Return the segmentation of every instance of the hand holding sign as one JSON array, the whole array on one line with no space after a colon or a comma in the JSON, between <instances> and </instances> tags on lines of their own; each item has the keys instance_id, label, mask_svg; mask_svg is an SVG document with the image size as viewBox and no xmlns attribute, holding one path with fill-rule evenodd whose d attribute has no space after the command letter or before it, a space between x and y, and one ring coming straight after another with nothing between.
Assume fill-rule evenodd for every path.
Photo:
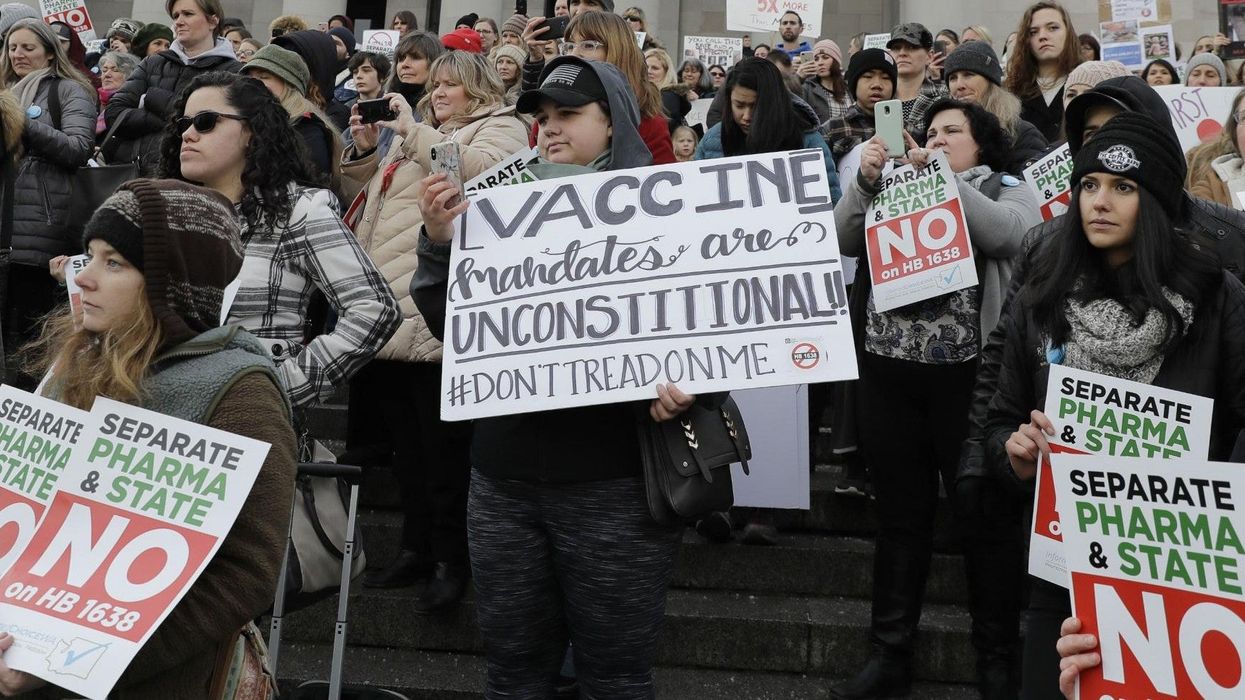
<instances>
[{"instance_id":1,"label":"hand holding sign","mask_svg":"<svg viewBox=\"0 0 1245 700\"><path fill-rule=\"evenodd\" d=\"M1013 470L1021 480L1031 480L1036 473L1038 457L1049 457L1050 447L1046 435L1055 436L1054 427L1044 413L1033 409L1030 423L1020 425L1005 444L1006 452Z\"/></svg>"},{"instance_id":2,"label":"hand holding sign","mask_svg":"<svg viewBox=\"0 0 1245 700\"><path fill-rule=\"evenodd\" d=\"M1078 634L1082 628L1082 622L1076 617L1069 617L1062 623L1060 632L1061 636L1056 645L1060 658L1060 672L1059 683L1061 693L1069 700L1073 700L1078 677L1084 671L1101 665L1101 656L1097 651L1097 638L1091 634Z\"/></svg>"},{"instance_id":3,"label":"hand holding sign","mask_svg":"<svg viewBox=\"0 0 1245 700\"><path fill-rule=\"evenodd\" d=\"M45 681L28 673L11 669L0 656L0 693L6 697L23 694L49 684ZM7 633L0 633L0 655L14 644L15 638Z\"/></svg>"},{"instance_id":4,"label":"hand holding sign","mask_svg":"<svg viewBox=\"0 0 1245 700\"><path fill-rule=\"evenodd\" d=\"M685 412L694 404L696 397L682 392L674 383L668 384L659 384L655 387L659 396L651 403L649 413L654 421L659 422L670 420Z\"/></svg>"}]
</instances>

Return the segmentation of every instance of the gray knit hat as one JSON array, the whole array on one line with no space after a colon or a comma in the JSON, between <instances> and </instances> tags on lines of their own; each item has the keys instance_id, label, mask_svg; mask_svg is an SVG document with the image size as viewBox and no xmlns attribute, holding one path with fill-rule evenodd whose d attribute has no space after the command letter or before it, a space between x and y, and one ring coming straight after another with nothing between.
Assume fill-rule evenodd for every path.
<instances>
[{"instance_id":1,"label":"gray knit hat","mask_svg":"<svg viewBox=\"0 0 1245 700\"><path fill-rule=\"evenodd\" d=\"M18 20L30 18L37 19L42 19L39 13L31 7L23 3L9 3L0 6L0 39L3 39L10 29Z\"/></svg>"},{"instance_id":2,"label":"gray knit hat","mask_svg":"<svg viewBox=\"0 0 1245 700\"><path fill-rule=\"evenodd\" d=\"M996 85L1001 85L1003 76L1002 66L993 48L988 44L982 41L972 40L962 44L951 52L946 58L942 69L944 81L949 82L951 75L958 71L968 71L982 76Z\"/></svg>"},{"instance_id":3,"label":"gray knit hat","mask_svg":"<svg viewBox=\"0 0 1245 700\"><path fill-rule=\"evenodd\" d=\"M118 18L112 22L105 38L110 40L115 36L119 36L125 41L129 42L142 27L143 23L130 18Z\"/></svg>"},{"instance_id":4,"label":"gray knit hat","mask_svg":"<svg viewBox=\"0 0 1245 700\"><path fill-rule=\"evenodd\" d=\"M1220 77L1220 86L1228 86L1227 71L1225 65L1221 59L1213 53L1207 52L1195 55L1186 62L1185 73L1186 77L1185 84L1188 85L1188 77L1196 67L1203 65L1210 65L1216 69Z\"/></svg>"},{"instance_id":5,"label":"gray knit hat","mask_svg":"<svg viewBox=\"0 0 1245 700\"><path fill-rule=\"evenodd\" d=\"M520 14L515 14L503 22L500 32L510 31L521 36L525 30L529 19L526 15Z\"/></svg>"},{"instance_id":6,"label":"gray knit hat","mask_svg":"<svg viewBox=\"0 0 1245 700\"><path fill-rule=\"evenodd\" d=\"M310 72L306 64L300 55L275 44L269 44L260 48L254 55L251 60L242 67L242 73L257 69L266 70L280 77L305 97L310 80Z\"/></svg>"},{"instance_id":7,"label":"gray knit hat","mask_svg":"<svg viewBox=\"0 0 1245 700\"><path fill-rule=\"evenodd\" d=\"M523 66L527 58L527 53L521 47L510 44L503 44L496 47L492 53L492 60L495 64L497 59L504 56L510 58L521 67Z\"/></svg>"}]
</instances>

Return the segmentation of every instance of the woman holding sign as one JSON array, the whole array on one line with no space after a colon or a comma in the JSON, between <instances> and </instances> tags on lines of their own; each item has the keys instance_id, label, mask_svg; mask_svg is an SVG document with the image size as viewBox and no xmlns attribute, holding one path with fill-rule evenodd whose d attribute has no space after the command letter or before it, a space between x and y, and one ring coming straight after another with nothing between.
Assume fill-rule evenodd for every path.
<instances>
[{"instance_id":1,"label":"woman holding sign","mask_svg":"<svg viewBox=\"0 0 1245 700\"><path fill-rule=\"evenodd\" d=\"M1010 258L1020 251L1024 233L1042 220L1032 192L1004 170L1012 142L995 117L977 105L944 98L926 112L927 145L922 150L909 140L911 163L925 168L938 150L953 173L980 284L881 312L875 310L871 265L860 265L852 293L853 328L858 329L860 372L857 413L862 454L874 481L880 524L875 555L872 628L873 658L857 677L838 689L839 697L854 698L906 693L911 680L911 657L929 568L940 477L948 492L952 492L960 444L968 433L967 414L981 342L998 321L1010 276ZM847 184L834 216L843 255L877 255L866 231L866 213L884 191L883 170L888 152L880 136L866 143L857 177ZM918 266L942 252L917 258ZM916 229L921 221L904 222Z\"/></svg>"},{"instance_id":2,"label":"woman holding sign","mask_svg":"<svg viewBox=\"0 0 1245 700\"><path fill-rule=\"evenodd\" d=\"M135 180L125 184L100 207L86 225L83 241L90 262L75 278L81 288L84 314L80 325L68 313L48 321L32 355L34 370L50 372L43 395L88 411L98 395L271 444L266 459L228 536L205 569L137 654L115 688L118 698L208 698L219 649L236 643L241 628L269 608L284 554L295 472L295 449L288 402L263 343L236 325L218 327L223 290L243 266L243 249L233 204L217 192L172 180ZM13 671L0 660L0 692L9 696L44 684L33 676ZM9 648L13 637L0 633L0 650Z\"/></svg>"},{"instance_id":3,"label":"woman holding sign","mask_svg":"<svg viewBox=\"0 0 1245 700\"><path fill-rule=\"evenodd\" d=\"M1181 213L1185 161L1174 135L1141 112L1125 112L1108 121L1076 154L1071 178L1073 206L1058 226L1031 251L1032 269L1004 319L1006 343L996 391L988 409L985 443L989 455L1000 462L1006 460L1019 480L1033 480L1038 459L1050 455L1048 439L1055 431L1044 413L1049 366L1057 364L1206 397L1214 401L1209 460L1228 459L1245 417L1245 287L1185 236L1176 234L1173 223ZM1023 664L1026 698L1059 698L1060 663L1055 649L1062 621L1071 613L1068 590L1032 578Z\"/></svg>"},{"instance_id":4,"label":"woman holding sign","mask_svg":"<svg viewBox=\"0 0 1245 700\"><path fill-rule=\"evenodd\" d=\"M384 442L393 447L393 465L400 482L405 513L401 552L388 568L367 574L364 585L387 588L408 586L435 572L436 580L415 603L417 611L427 612L457 601L465 585L467 558L465 522L469 429L464 423L443 423L439 417L442 348L410 298L409 284L417 266L416 245L422 220L418 206L421 180L433 172L441 146L453 143L458 153L458 175L466 182L527 146L526 128L511 106L505 106L505 88L485 57L461 51L441 54L429 68L428 93L419 101L420 122L407 102L394 92L387 96L398 119L365 125L356 105L352 119L353 149L344 155L340 170L345 177L367 184L351 208L350 223L363 249L377 265L400 303L403 320L396 333L351 383L349 448L359 449L370 426L382 426ZM397 133L386 149L379 149L379 126Z\"/></svg>"}]
</instances>

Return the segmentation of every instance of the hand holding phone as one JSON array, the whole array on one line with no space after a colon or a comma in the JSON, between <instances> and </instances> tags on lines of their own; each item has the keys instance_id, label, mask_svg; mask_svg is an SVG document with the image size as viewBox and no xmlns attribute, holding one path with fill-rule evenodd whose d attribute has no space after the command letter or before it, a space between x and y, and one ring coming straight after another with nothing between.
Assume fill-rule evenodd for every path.
<instances>
[{"instance_id":1,"label":"hand holding phone","mask_svg":"<svg viewBox=\"0 0 1245 700\"><path fill-rule=\"evenodd\" d=\"M448 141L432 145L430 154L431 166L431 174L437 174L444 173L447 177L447 182L451 183L460 193L446 203L446 208L453 208L462 201L463 180L461 175L460 154L458 143L452 141Z\"/></svg>"},{"instance_id":2,"label":"hand holding phone","mask_svg":"<svg viewBox=\"0 0 1245 700\"><path fill-rule=\"evenodd\" d=\"M904 133L902 104L900 100L893 99L880 102L875 105L875 129L878 136L882 139L886 146L888 157L902 157L906 152Z\"/></svg>"},{"instance_id":3,"label":"hand holding phone","mask_svg":"<svg viewBox=\"0 0 1245 700\"><path fill-rule=\"evenodd\" d=\"M376 99L370 100L361 100L356 103L360 117L362 118L362 123L367 124L374 123L380 121L392 121L398 118L398 114L391 109L391 100L388 96Z\"/></svg>"},{"instance_id":4,"label":"hand holding phone","mask_svg":"<svg viewBox=\"0 0 1245 700\"><path fill-rule=\"evenodd\" d=\"M547 40L564 38L566 28L571 17L567 16L561 17L554 17L546 19L545 24L550 30L541 37Z\"/></svg>"}]
</instances>

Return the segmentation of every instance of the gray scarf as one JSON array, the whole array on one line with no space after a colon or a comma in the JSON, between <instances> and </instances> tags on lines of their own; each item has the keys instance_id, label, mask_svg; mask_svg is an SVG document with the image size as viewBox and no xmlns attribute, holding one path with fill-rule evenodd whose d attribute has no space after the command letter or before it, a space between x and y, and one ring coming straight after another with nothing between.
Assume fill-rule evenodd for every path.
<instances>
[{"instance_id":1,"label":"gray scarf","mask_svg":"<svg viewBox=\"0 0 1245 700\"><path fill-rule=\"evenodd\" d=\"M11 91L16 95L24 110L32 106L36 97L39 86L42 80L52 74L52 70L50 66L42 69L38 69L31 72L14 84Z\"/></svg>"},{"instance_id":2,"label":"gray scarf","mask_svg":"<svg viewBox=\"0 0 1245 700\"><path fill-rule=\"evenodd\" d=\"M1071 328L1065 347L1065 365L1072 367L1132 381L1150 384L1157 375L1164 357L1160 350L1174 332L1157 309L1150 309L1140 324L1135 323L1133 315L1118 302L1110 299L1095 299L1083 305L1069 298L1064 305ZM1163 294L1173 305L1183 320L1186 332L1192 322L1194 309L1192 302L1164 287Z\"/></svg>"}]
</instances>

